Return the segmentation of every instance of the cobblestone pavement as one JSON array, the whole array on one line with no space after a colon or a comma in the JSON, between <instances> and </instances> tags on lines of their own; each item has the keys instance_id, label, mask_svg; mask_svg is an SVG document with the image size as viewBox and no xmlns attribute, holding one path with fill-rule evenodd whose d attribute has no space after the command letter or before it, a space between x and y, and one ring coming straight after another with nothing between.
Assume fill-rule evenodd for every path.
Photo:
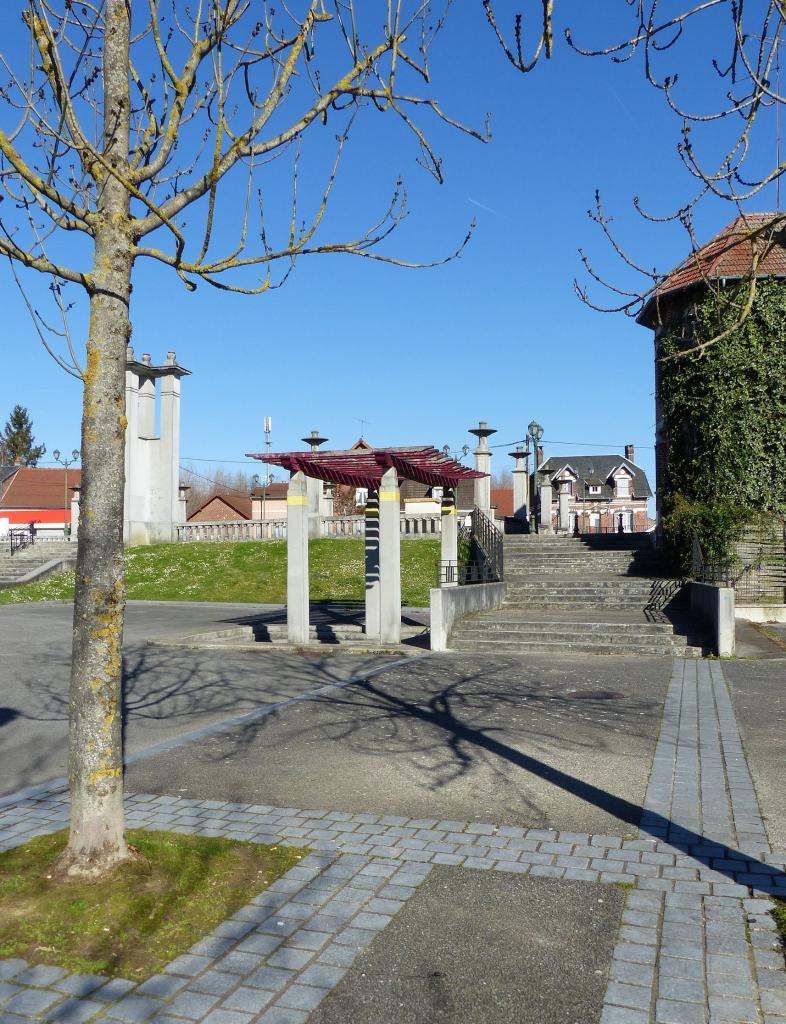
<instances>
[{"instance_id":1,"label":"cobblestone pavement","mask_svg":"<svg viewBox=\"0 0 786 1024\"><path fill-rule=\"evenodd\" d=\"M415 893L435 864L631 886L612 960L601 1024L786 1024L786 973L772 918L769 894L786 894L786 852L773 852L768 846L719 663L676 660L638 838L629 838L461 821L268 806L135 794L127 799L127 825L309 846L313 853L156 977L142 983L66 974L62 969L0 959L0 1024L23 1024L32 1019L78 1024L89 1021L237 1024L301 1024L348 970L359 953ZM0 809L0 848L11 847L67 824L68 795L60 789Z\"/></svg>"}]
</instances>

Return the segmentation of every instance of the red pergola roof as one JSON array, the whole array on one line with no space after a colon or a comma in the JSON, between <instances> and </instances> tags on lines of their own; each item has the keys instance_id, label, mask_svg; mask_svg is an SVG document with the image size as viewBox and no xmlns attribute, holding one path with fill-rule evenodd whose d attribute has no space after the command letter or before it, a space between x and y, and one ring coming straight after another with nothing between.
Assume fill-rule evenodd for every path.
<instances>
[{"instance_id":1,"label":"red pergola roof","mask_svg":"<svg viewBox=\"0 0 786 1024\"><path fill-rule=\"evenodd\" d=\"M246 456L293 472L302 471L305 475L329 482L373 489L378 488L384 472L391 467L396 469L399 479L410 479L429 486L455 487L459 480L486 476L486 474L470 469L431 446L384 448L369 450L273 453L250 453Z\"/></svg>"}]
</instances>

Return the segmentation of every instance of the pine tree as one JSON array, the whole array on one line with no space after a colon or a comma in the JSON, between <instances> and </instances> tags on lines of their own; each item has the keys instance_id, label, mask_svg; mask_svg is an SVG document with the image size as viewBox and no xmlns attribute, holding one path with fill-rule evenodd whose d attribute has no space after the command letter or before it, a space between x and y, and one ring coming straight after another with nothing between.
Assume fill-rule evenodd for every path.
<instances>
[{"instance_id":1,"label":"pine tree","mask_svg":"<svg viewBox=\"0 0 786 1024\"><path fill-rule=\"evenodd\" d=\"M0 441L0 462L11 465L18 464L35 467L47 448L43 445L35 445L32 429L32 424L27 409L17 404L13 409L4 428Z\"/></svg>"}]
</instances>

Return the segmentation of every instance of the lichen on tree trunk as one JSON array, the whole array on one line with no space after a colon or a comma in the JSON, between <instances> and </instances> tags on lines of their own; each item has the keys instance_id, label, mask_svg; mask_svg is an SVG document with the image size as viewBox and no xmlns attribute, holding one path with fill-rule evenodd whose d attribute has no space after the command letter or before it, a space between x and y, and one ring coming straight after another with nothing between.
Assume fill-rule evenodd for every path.
<instances>
[{"instance_id":1,"label":"lichen on tree trunk","mask_svg":"<svg viewBox=\"0 0 786 1024\"><path fill-rule=\"evenodd\" d=\"M128 161L129 121L128 57L129 39L129 11L125 0L107 0L104 64L104 157L106 164L92 170L99 186L82 419L82 500L77 559L70 694L69 775L71 799L71 825L68 845L56 868L64 876L98 876L131 856L124 839L121 656L125 602L123 516L125 420L124 393L126 347L130 338L129 304L133 255L129 192L123 183Z\"/></svg>"}]
</instances>

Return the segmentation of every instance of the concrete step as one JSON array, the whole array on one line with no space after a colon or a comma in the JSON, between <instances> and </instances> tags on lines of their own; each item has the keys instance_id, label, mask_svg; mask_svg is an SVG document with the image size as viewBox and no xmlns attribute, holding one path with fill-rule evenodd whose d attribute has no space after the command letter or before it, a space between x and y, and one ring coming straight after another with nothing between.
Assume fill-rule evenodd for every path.
<instances>
[{"instance_id":1,"label":"concrete step","mask_svg":"<svg viewBox=\"0 0 786 1024\"><path fill-rule=\"evenodd\" d=\"M466 618L454 631L454 635L479 635L515 632L521 634L539 633L546 632L558 634L583 635L624 635L675 636L672 623L657 623L637 622L611 623L600 621L578 622L572 621L568 622L557 620L531 621Z\"/></svg>"},{"instance_id":2,"label":"concrete step","mask_svg":"<svg viewBox=\"0 0 786 1024\"><path fill-rule=\"evenodd\" d=\"M534 653L671 656L686 657L702 657L703 652L701 648L683 644L676 640L653 641L621 640L610 643L603 641L595 642L583 639L579 641L550 641L538 639L522 639L501 641L493 639L458 639L454 642L451 637L450 649L494 653Z\"/></svg>"}]
</instances>

